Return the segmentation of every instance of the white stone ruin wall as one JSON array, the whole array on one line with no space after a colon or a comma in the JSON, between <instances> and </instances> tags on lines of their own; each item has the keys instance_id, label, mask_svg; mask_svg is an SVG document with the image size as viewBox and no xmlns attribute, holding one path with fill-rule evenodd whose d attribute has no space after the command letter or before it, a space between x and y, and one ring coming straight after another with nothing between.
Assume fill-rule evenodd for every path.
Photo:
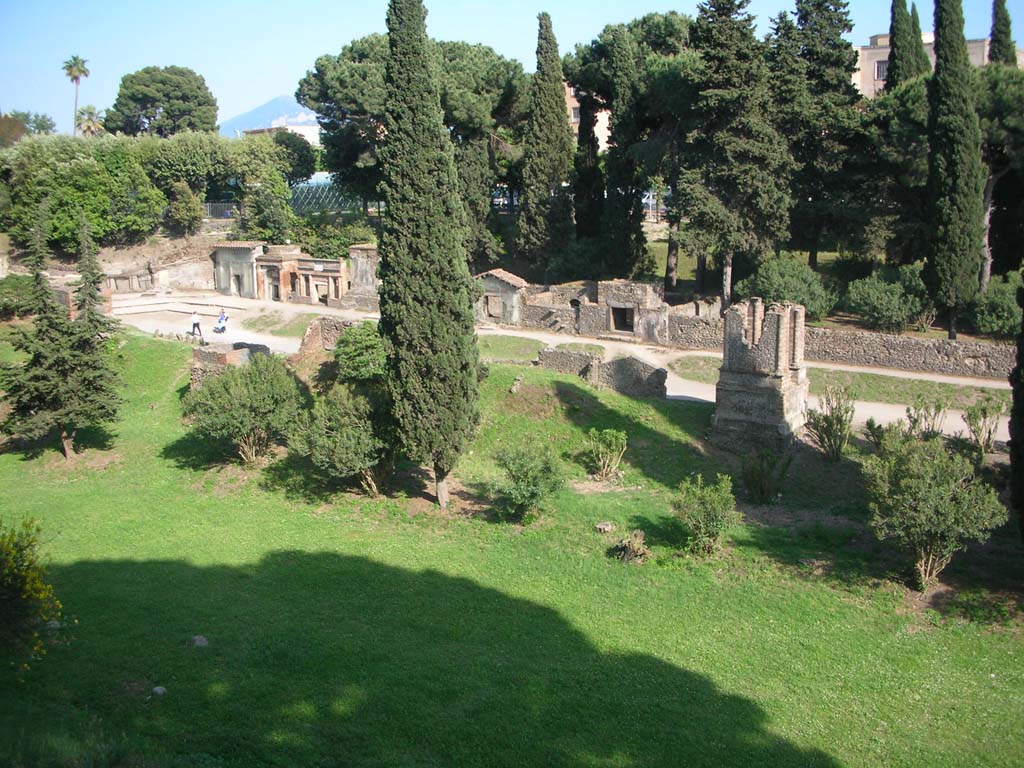
<instances>
[{"instance_id":1,"label":"white stone ruin wall","mask_svg":"<svg viewBox=\"0 0 1024 768\"><path fill-rule=\"evenodd\" d=\"M716 407L711 438L711 443L728 450L743 452L764 448L779 450L787 446L805 423L808 383L804 361L804 306L788 304L773 304L766 310L761 299L754 298L747 302L734 305L726 312L722 369L716 392Z\"/></svg>"}]
</instances>

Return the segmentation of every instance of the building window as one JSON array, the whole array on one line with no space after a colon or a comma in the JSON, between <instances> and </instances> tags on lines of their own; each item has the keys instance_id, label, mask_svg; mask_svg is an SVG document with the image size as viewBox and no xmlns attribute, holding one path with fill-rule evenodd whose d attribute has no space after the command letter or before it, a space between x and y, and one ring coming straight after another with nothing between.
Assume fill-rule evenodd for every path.
<instances>
[{"instance_id":1,"label":"building window","mask_svg":"<svg viewBox=\"0 0 1024 768\"><path fill-rule=\"evenodd\" d=\"M580 120L580 107L571 107L571 121L574 123L578 123Z\"/></svg>"},{"instance_id":2,"label":"building window","mask_svg":"<svg viewBox=\"0 0 1024 768\"><path fill-rule=\"evenodd\" d=\"M885 80L887 73L888 61L886 60L875 61L875 80Z\"/></svg>"}]
</instances>

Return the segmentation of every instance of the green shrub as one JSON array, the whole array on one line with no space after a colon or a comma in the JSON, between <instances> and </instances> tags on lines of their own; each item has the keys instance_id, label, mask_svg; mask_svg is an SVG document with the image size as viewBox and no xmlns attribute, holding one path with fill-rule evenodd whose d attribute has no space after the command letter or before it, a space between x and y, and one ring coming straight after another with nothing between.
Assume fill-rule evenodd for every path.
<instances>
[{"instance_id":1,"label":"green shrub","mask_svg":"<svg viewBox=\"0 0 1024 768\"><path fill-rule=\"evenodd\" d=\"M972 307L972 324L980 333L1009 338L1019 332L1021 323L1020 307L1016 303L1017 290L1022 286L1022 279L1019 272L1012 272L1000 278L993 278L985 292L976 299Z\"/></svg>"},{"instance_id":2,"label":"green shrub","mask_svg":"<svg viewBox=\"0 0 1024 768\"><path fill-rule=\"evenodd\" d=\"M911 406L906 407L907 425L905 432L909 435L926 439L942 435L942 429L946 413L946 404L939 400L929 401L921 396L917 396Z\"/></svg>"},{"instance_id":3,"label":"green shrub","mask_svg":"<svg viewBox=\"0 0 1024 768\"><path fill-rule=\"evenodd\" d=\"M589 461L593 469L593 476L595 480L604 481L615 477L622 459L627 448L627 432L610 429L601 430L592 429L588 433L587 452Z\"/></svg>"},{"instance_id":4,"label":"green shrub","mask_svg":"<svg viewBox=\"0 0 1024 768\"><path fill-rule=\"evenodd\" d=\"M383 342L375 322L367 321L343 328L336 342L335 355L339 381L366 381L382 379L385 371L386 354Z\"/></svg>"},{"instance_id":5,"label":"green shrub","mask_svg":"<svg viewBox=\"0 0 1024 768\"><path fill-rule=\"evenodd\" d=\"M739 522L739 515L735 506L735 500L732 490L732 480L728 475L718 474L714 485L705 485L702 476L698 475L683 481L680 486L681 496L674 504L675 510L688 531L687 549L692 552L710 554L720 548L722 536Z\"/></svg>"},{"instance_id":6,"label":"green shrub","mask_svg":"<svg viewBox=\"0 0 1024 768\"><path fill-rule=\"evenodd\" d=\"M6 526L0 520L0 643L11 662L25 670L32 658L38 658L46 652L44 638L48 622L60 622L62 607L47 579L47 574L39 553L39 537L41 530L33 520L26 519L18 526Z\"/></svg>"},{"instance_id":7,"label":"green shrub","mask_svg":"<svg viewBox=\"0 0 1024 768\"><path fill-rule=\"evenodd\" d=\"M845 387L827 387L819 401L822 410L808 409L806 427L811 438L830 461L839 461L852 435L852 422L854 414L853 397Z\"/></svg>"},{"instance_id":8,"label":"green shrub","mask_svg":"<svg viewBox=\"0 0 1024 768\"><path fill-rule=\"evenodd\" d=\"M225 372L206 379L200 388L189 392L183 402L185 415L193 419L195 432L209 439L223 441L231 445L246 464L253 463L267 452L271 442L285 438L297 418L301 399L297 380L281 361L269 355L255 354L248 365L228 368Z\"/></svg>"},{"instance_id":9,"label":"green shrub","mask_svg":"<svg viewBox=\"0 0 1024 768\"><path fill-rule=\"evenodd\" d=\"M929 299L921 274L923 262L892 269L880 270L869 277L850 283L846 299L848 309L859 316L869 327L890 332L901 333L908 325L927 326L934 318L934 308Z\"/></svg>"},{"instance_id":10,"label":"green shrub","mask_svg":"<svg viewBox=\"0 0 1024 768\"><path fill-rule=\"evenodd\" d=\"M870 509L873 515L871 524L879 539L893 539L913 555L917 586L923 590L931 585L956 552L964 548L969 540L986 541L990 531L1007 520L1007 510L999 501L996 491L979 480L969 459L950 453L941 438L920 439L897 430L884 435L879 453L868 458L864 465Z\"/></svg>"},{"instance_id":11,"label":"green shrub","mask_svg":"<svg viewBox=\"0 0 1024 768\"><path fill-rule=\"evenodd\" d=\"M501 452L496 459L505 475L505 481L494 486L510 519L524 520L537 511L544 500L561 488L564 482L559 462L549 447L540 447L533 444L525 444Z\"/></svg>"},{"instance_id":12,"label":"green shrub","mask_svg":"<svg viewBox=\"0 0 1024 768\"><path fill-rule=\"evenodd\" d=\"M199 230L205 214L203 205L199 198L184 181L177 181L172 184L169 203L165 219L167 226L172 232L180 234L192 234Z\"/></svg>"},{"instance_id":13,"label":"green shrub","mask_svg":"<svg viewBox=\"0 0 1024 768\"><path fill-rule=\"evenodd\" d=\"M291 191L282 175L276 168L268 167L256 176L248 178L245 184L238 221L240 233L251 239L264 240L274 243L281 243L290 238L297 219L290 206Z\"/></svg>"},{"instance_id":14,"label":"green shrub","mask_svg":"<svg viewBox=\"0 0 1024 768\"><path fill-rule=\"evenodd\" d=\"M766 504L775 500L779 497L792 460L792 454L783 455L775 451L764 449L745 459L742 466L742 478L748 499L756 504Z\"/></svg>"},{"instance_id":15,"label":"green shrub","mask_svg":"<svg viewBox=\"0 0 1024 768\"><path fill-rule=\"evenodd\" d=\"M330 478L346 481L356 479L367 494L374 497L379 495L381 487L393 470L395 457L393 448L395 444L386 428L387 421L370 399L340 384L335 386L324 396L316 399L311 411L302 413L288 436L289 451L309 457L314 466Z\"/></svg>"},{"instance_id":16,"label":"green shrub","mask_svg":"<svg viewBox=\"0 0 1024 768\"><path fill-rule=\"evenodd\" d=\"M986 393L979 401L967 407L964 411L963 419L968 428L972 443L983 454L990 453L993 449L994 437L998 427L1000 417L1004 414L1003 404L992 393Z\"/></svg>"},{"instance_id":17,"label":"green shrub","mask_svg":"<svg viewBox=\"0 0 1024 768\"><path fill-rule=\"evenodd\" d=\"M31 297L33 285L33 278L28 275L10 274L4 278L0 280L0 319L6 319L30 314L32 310L32 301Z\"/></svg>"},{"instance_id":18,"label":"green shrub","mask_svg":"<svg viewBox=\"0 0 1024 768\"><path fill-rule=\"evenodd\" d=\"M376 241L376 233L373 227L365 218L361 217L344 224L330 222L321 215L311 214L304 219L296 232L296 239L300 241L305 252L316 258L331 259L347 258L351 245Z\"/></svg>"},{"instance_id":19,"label":"green shrub","mask_svg":"<svg viewBox=\"0 0 1024 768\"><path fill-rule=\"evenodd\" d=\"M820 319L828 315L836 304L837 298L822 282L820 275L804 263L787 258L776 258L763 263L754 275L737 284L735 290L739 296L748 298L755 296L763 298L767 302L778 302L787 301L802 304L809 319Z\"/></svg>"}]
</instances>

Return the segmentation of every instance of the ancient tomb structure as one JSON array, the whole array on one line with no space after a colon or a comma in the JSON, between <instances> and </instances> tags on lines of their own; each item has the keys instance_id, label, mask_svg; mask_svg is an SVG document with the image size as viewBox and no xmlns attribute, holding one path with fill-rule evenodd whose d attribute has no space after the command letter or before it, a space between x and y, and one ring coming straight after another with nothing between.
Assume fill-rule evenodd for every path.
<instances>
[{"instance_id":1,"label":"ancient tomb structure","mask_svg":"<svg viewBox=\"0 0 1024 768\"><path fill-rule=\"evenodd\" d=\"M229 367L247 365L254 354L270 354L269 347L262 345L242 342L210 344L193 349L193 359L190 374L190 390L198 389L207 378L221 373Z\"/></svg>"},{"instance_id":2,"label":"ancient tomb structure","mask_svg":"<svg viewBox=\"0 0 1024 768\"><path fill-rule=\"evenodd\" d=\"M804 307L787 303L770 305L766 311L762 299L753 298L748 302L733 305L725 314L724 357L716 393L716 406L711 437L711 443L728 450L743 452L764 448L778 450L787 446L805 423L808 383L804 358Z\"/></svg>"}]
</instances>

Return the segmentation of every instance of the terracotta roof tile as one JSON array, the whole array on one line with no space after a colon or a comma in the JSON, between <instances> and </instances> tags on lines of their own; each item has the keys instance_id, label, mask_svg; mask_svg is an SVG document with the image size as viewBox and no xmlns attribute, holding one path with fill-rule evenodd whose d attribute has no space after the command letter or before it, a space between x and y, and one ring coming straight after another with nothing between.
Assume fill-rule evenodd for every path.
<instances>
[{"instance_id":1,"label":"terracotta roof tile","mask_svg":"<svg viewBox=\"0 0 1024 768\"><path fill-rule=\"evenodd\" d=\"M529 285L528 281L501 268L496 268L478 275L476 277L491 276L517 288L523 288Z\"/></svg>"}]
</instances>

